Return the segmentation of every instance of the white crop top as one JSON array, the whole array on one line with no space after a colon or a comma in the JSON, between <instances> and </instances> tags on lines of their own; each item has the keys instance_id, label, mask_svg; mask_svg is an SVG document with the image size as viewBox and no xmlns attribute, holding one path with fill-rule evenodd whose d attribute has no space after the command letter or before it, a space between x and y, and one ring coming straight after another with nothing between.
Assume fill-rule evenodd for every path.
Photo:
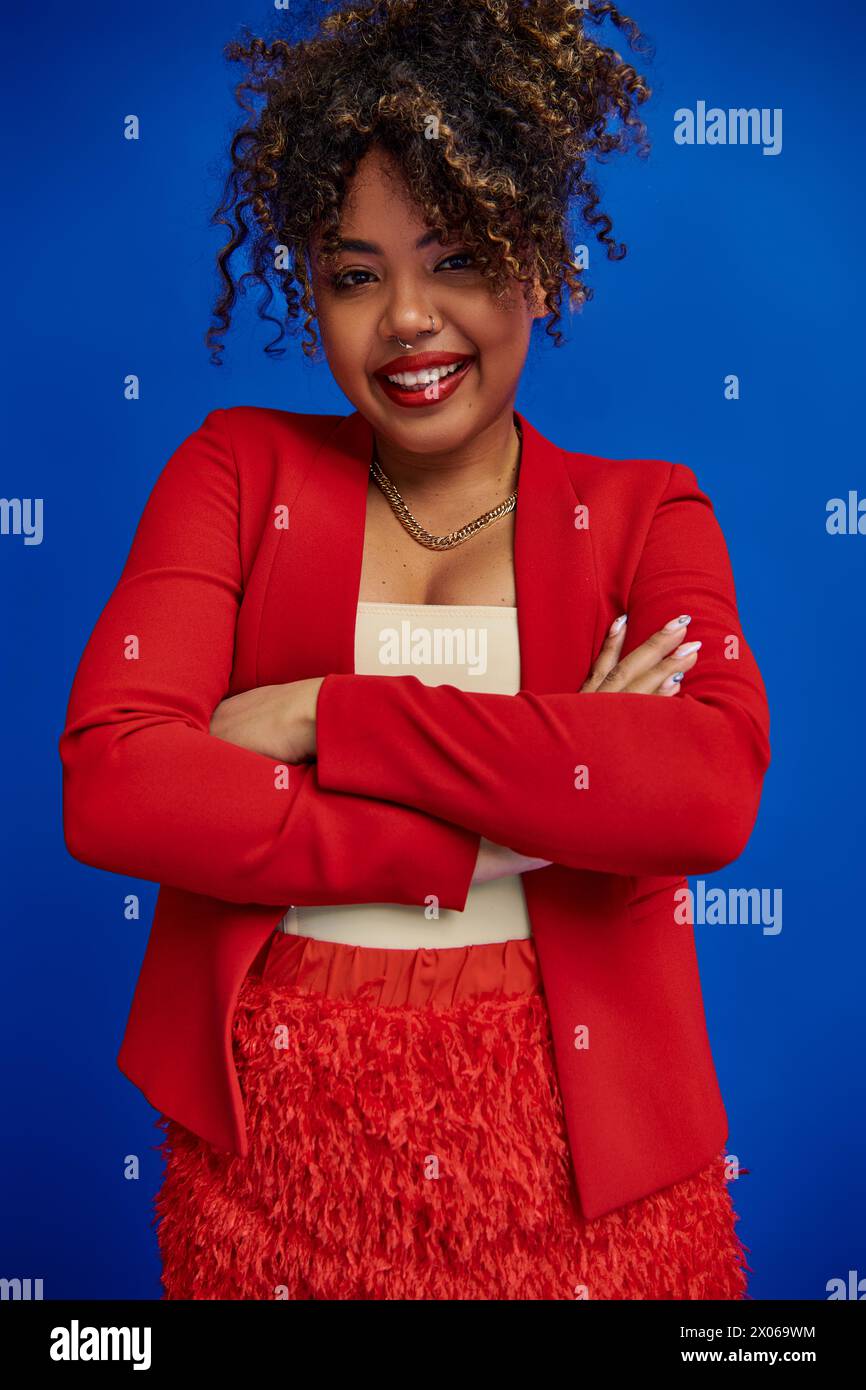
<instances>
[{"instance_id":1,"label":"white crop top","mask_svg":"<svg viewBox=\"0 0 866 1390\"><path fill-rule=\"evenodd\" d=\"M520 690L520 655L516 607L477 605L439 605L361 602L357 606L355 637L355 673L360 674L412 674L428 685L448 684L476 692L515 694ZM530 937L531 931L520 873L470 886L463 912L440 908L438 918L427 918L425 906L387 903L291 907L279 924L283 932L352 945L398 949L444 948Z\"/></svg>"}]
</instances>

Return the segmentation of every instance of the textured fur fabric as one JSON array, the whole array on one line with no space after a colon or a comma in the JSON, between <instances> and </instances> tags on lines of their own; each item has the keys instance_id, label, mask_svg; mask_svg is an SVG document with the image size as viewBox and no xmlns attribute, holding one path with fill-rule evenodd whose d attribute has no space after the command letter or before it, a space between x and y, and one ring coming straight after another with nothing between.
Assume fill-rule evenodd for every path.
<instances>
[{"instance_id":1,"label":"textured fur fabric","mask_svg":"<svg viewBox=\"0 0 866 1390\"><path fill-rule=\"evenodd\" d=\"M154 1203L165 1299L322 1299L327 1300L744 1299L748 1267L723 1171L723 1156L689 1179L586 1223L574 1189L544 997L538 993L464 1000L448 1008L385 1007L357 998L334 998L248 976L242 988L233 1023L235 1056L245 1100L252 1149L246 1159L219 1151L162 1114L164 1178Z\"/></svg>"}]
</instances>

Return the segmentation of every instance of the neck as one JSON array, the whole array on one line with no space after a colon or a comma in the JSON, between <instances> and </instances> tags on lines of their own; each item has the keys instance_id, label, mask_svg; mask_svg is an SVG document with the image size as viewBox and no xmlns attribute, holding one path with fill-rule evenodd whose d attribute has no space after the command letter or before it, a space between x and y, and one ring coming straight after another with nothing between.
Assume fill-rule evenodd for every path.
<instances>
[{"instance_id":1,"label":"neck","mask_svg":"<svg viewBox=\"0 0 866 1390\"><path fill-rule=\"evenodd\" d=\"M388 441L375 436L375 455L381 468L411 508L414 502L423 505L441 503L461 509L477 501L483 504L479 510L487 510L505 500L516 489L521 443L513 413L512 409L468 443L456 449L421 455L394 446Z\"/></svg>"}]
</instances>

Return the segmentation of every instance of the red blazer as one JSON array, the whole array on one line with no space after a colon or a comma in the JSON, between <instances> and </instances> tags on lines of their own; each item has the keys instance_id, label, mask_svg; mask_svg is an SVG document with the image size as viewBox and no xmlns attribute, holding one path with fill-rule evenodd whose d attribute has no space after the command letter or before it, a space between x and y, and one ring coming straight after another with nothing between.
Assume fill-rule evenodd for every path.
<instances>
[{"instance_id":1,"label":"red blazer","mask_svg":"<svg viewBox=\"0 0 866 1390\"><path fill-rule=\"evenodd\" d=\"M382 902L465 908L480 836L554 863L522 877L547 997L576 1184L585 1217L594 1218L695 1173L727 1143L727 1121L707 1037L692 926L675 920L675 889L738 858L754 827L769 751L766 689L741 631L728 553L711 504L688 467L656 460L610 460L567 451L544 439L525 417L514 549L522 679L517 695L474 693L404 675L355 675L354 642L372 432L366 419L240 407L213 411L172 455L153 487L120 578L91 635L75 678L62 737L64 833L69 853L86 864L162 886L117 1065L153 1105L219 1148L248 1153L243 1101L232 1057L231 1018L243 978L288 906ZM220 700L251 687L320 676L316 763L293 766L285 789L272 759L210 736L208 721ZM612 619L628 611L626 653L680 612L694 615L686 636L704 644L682 692L673 698L579 695ZM589 787L574 787L579 766L588 767ZM589 1048L574 1045L582 1024L589 1029ZM289 528L274 523L286 506Z\"/></svg>"}]
</instances>

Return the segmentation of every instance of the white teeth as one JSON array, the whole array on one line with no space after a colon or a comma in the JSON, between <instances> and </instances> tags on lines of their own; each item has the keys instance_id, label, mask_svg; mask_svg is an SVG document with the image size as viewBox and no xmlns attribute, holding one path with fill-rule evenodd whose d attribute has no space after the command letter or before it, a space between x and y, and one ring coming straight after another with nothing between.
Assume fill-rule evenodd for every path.
<instances>
[{"instance_id":1,"label":"white teeth","mask_svg":"<svg viewBox=\"0 0 866 1390\"><path fill-rule=\"evenodd\" d=\"M442 367L425 369L415 373L409 372L387 377L389 381L404 388L423 387L452 374L465 365L465 360Z\"/></svg>"}]
</instances>

